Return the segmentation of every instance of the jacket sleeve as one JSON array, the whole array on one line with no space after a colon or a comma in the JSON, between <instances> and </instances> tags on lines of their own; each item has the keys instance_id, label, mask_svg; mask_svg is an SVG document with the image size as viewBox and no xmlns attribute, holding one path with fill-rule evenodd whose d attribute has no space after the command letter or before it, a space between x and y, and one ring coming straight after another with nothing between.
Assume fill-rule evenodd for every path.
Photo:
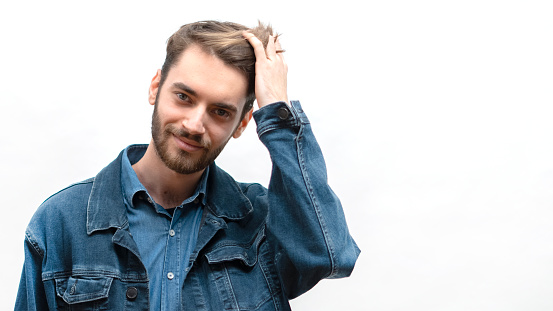
<instances>
[{"instance_id":1,"label":"jacket sleeve","mask_svg":"<svg viewBox=\"0 0 553 311\"><path fill-rule=\"evenodd\" d=\"M289 299L295 298L310 289L322 278L337 278L350 276L360 251L349 233L340 201L328 185L326 167L321 150L313 134L308 120L298 101L291 101L291 108L282 102L266 106L254 113L259 138L269 150L273 166L268 194L269 210L267 225L268 238L276 245L276 263L285 292Z\"/></svg>"},{"instance_id":2,"label":"jacket sleeve","mask_svg":"<svg viewBox=\"0 0 553 311\"><path fill-rule=\"evenodd\" d=\"M48 306L41 275L42 265L43 253L33 239L29 231L27 229L24 247L24 251L25 259L17 296L14 310L19 311L27 310L29 311L48 310Z\"/></svg>"}]
</instances>

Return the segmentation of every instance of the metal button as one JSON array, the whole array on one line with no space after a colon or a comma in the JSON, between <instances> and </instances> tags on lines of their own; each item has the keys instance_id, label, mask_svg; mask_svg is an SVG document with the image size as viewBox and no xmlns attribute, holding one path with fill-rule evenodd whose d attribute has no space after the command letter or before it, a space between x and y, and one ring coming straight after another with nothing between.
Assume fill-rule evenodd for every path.
<instances>
[{"instance_id":1,"label":"metal button","mask_svg":"<svg viewBox=\"0 0 553 311\"><path fill-rule=\"evenodd\" d=\"M169 229L169 234L171 237L175 236L175 232L172 228L170 231Z\"/></svg>"},{"instance_id":2,"label":"metal button","mask_svg":"<svg viewBox=\"0 0 553 311\"><path fill-rule=\"evenodd\" d=\"M126 296L129 300L133 300L137 297L138 291L136 287L128 287L128 288L126 292Z\"/></svg>"},{"instance_id":3,"label":"metal button","mask_svg":"<svg viewBox=\"0 0 553 311\"><path fill-rule=\"evenodd\" d=\"M170 271L167 275L167 277L170 281L171 280L174 278L174 274L171 272Z\"/></svg>"},{"instance_id":4,"label":"metal button","mask_svg":"<svg viewBox=\"0 0 553 311\"><path fill-rule=\"evenodd\" d=\"M284 120L288 118L290 114L290 112L287 107L282 107L278 109L277 113L280 119Z\"/></svg>"}]
</instances>

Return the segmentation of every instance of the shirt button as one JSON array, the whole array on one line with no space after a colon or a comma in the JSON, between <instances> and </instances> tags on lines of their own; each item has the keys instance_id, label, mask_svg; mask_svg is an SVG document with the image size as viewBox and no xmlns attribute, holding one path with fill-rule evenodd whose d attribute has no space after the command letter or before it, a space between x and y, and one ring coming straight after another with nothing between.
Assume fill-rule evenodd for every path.
<instances>
[{"instance_id":1,"label":"shirt button","mask_svg":"<svg viewBox=\"0 0 553 311\"><path fill-rule=\"evenodd\" d=\"M148 196L147 201L151 204L153 204L153 200L149 197Z\"/></svg>"},{"instance_id":2,"label":"shirt button","mask_svg":"<svg viewBox=\"0 0 553 311\"><path fill-rule=\"evenodd\" d=\"M280 108L279 108L277 113L280 119L284 120L288 118L290 114L290 112L287 107L282 107Z\"/></svg>"},{"instance_id":3,"label":"shirt button","mask_svg":"<svg viewBox=\"0 0 553 311\"><path fill-rule=\"evenodd\" d=\"M126 296L129 300L133 300L137 297L138 291L136 287L129 287L126 292Z\"/></svg>"},{"instance_id":4,"label":"shirt button","mask_svg":"<svg viewBox=\"0 0 553 311\"><path fill-rule=\"evenodd\" d=\"M194 199L193 203L196 204L200 203L199 202L199 199L197 198L195 199Z\"/></svg>"},{"instance_id":5,"label":"shirt button","mask_svg":"<svg viewBox=\"0 0 553 311\"><path fill-rule=\"evenodd\" d=\"M172 228L170 231L169 229L169 234L171 237L175 236L175 232Z\"/></svg>"},{"instance_id":6,"label":"shirt button","mask_svg":"<svg viewBox=\"0 0 553 311\"><path fill-rule=\"evenodd\" d=\"M170 271L167 275L167 277L170 281L171 280L174 278L174 274L171 272Z\"/></svg>"}]
</instances>

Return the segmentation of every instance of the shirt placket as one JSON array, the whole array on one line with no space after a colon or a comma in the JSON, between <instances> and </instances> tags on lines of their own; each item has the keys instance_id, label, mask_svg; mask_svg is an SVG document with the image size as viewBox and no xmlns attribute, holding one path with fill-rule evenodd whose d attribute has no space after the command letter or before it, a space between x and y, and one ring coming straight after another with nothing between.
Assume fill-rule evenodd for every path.
<instances>
[{"instance_id":1,"label":"shirt placket","mask_svg":"<svg viewBox=\"0 0 553 311\"><path fill-rule=\"evenodd\" d=\"M173 310L175 306L179 306L180 296L179 284L181 283L181 267L182 263L181 254L182 252L180 242L182 232L179 228L181 209L180 207L175 209L167 234L167 240L165 254L165 261L163 275L162 302L162 310L166 311Z\"/></svg>"}]
</instances>

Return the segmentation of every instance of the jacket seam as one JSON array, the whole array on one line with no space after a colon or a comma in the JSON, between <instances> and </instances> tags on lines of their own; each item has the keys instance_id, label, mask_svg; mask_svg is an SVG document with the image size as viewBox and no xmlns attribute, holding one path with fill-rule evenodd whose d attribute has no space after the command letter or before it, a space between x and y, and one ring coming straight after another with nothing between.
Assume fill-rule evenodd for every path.
<instances>
[{"instance_id":1,"label":"jacket seam","mask_svg":"<svg viewBox=\"0 0 553 311\"><path fill-rule=\"evenodd\" d=\"M88 184L93 182L95 178L96 177L92 177L85 180L78 182L72 184L58 191L47 198L43 203L47 201L53 197L73 187L80 185Z\"/></svg>"},{"instance_id":2,"label":"jacket seam","mask_svg":"<svg viewBox=\"0 0 553 311\"><path fill-rule=\"evenodd\" d=\"M27 242L31 245L33 250L43 259L44 257L44 251L40 248L38 244L35 240L30 231L30 229L27 229L25 233L25 238Z\"/></svg>"},{"instance_id":3,"label":"jacket seam","mask_svg":"<svg viewBox=\"0 0 553 311\"><path fill-rule=\"evenodd\" d=\"M314 193L314 190L310 180L310 178L306 168L305 159L302 149L303 127L300 127L296 140L297 151L300 168L301 173L304 180L305 186L310 198L315 212L317 217L317 220L321 228L327 249L328 254L330 261L330 270L328 274L325 278L331 277L337 273L337 268L335 262L335 253L333 248L331 239L325 223L322 217L320 209L320 205Z\"/></svg>"},{"instance_id":4,"label":"jacket seam","mask_svg":"<svg viewBox=\"0 0 553 311\"><path fill-rule=\"evenodd\" d=\"M298 125L296 120L290 120L288 121L280 122L272 124L259 126L258 134L259 138L268 132L281 128L285 129L292 128L296 127Z\"/></svg>"},{"instance_id":5,"label":"jacket seam","mask_svg":"<svg viewBox=\"0 0 553 311\"><path fill-rule=\"evenodd\" d=\"M261 243L263 238L259 238L259 234L263 234L263 236L267 236L264 230L265 225L266 227L266 222L262 222L259 227L255 229L255 234L252 239L245 243L239 243L228 241L230 242L222 242L216 243L211 247L204 250L205 253L209 253L222 247L235 246L243 248L249 248L253 247L256 240L261 239L258 243L259 244Z\"/></svg>"},{"instance_id":6,"label":"jacket seam","mask_svg":"<svg viewBox=\"0 0 553 311\"><path fill-rule=\"evenodd\" d=\"M85 276L90 276L99 277L97 276L105 277L116 278L122 281L141 281L143 282L148 281L148 277L131 277L110 271L104 270L70 270L72 271L54 272L46 272L42 274L42 280L45 281L62 278L78 276L84 277Z\"/></svg>"},{"instance_id":7,"label":"jacket seam","mask_svg":"<svg viewBox=\"0 0 553 311\"><path fill-rule=\"evenodd\" d=\"M261 249L258 254L258 262L259 264L266 283L269 289L271 295L270 296L273 302L274 307L275 305L275 310L279 310L281 309L276 295L280 293L280 289L275 289L272 280L267 274L270 274L269 268L265 263L261 254ZM257 308L263 303L259 303L256 307ZM263 301L264 304L267 301Z\"/></svg>"}]
</instances>

